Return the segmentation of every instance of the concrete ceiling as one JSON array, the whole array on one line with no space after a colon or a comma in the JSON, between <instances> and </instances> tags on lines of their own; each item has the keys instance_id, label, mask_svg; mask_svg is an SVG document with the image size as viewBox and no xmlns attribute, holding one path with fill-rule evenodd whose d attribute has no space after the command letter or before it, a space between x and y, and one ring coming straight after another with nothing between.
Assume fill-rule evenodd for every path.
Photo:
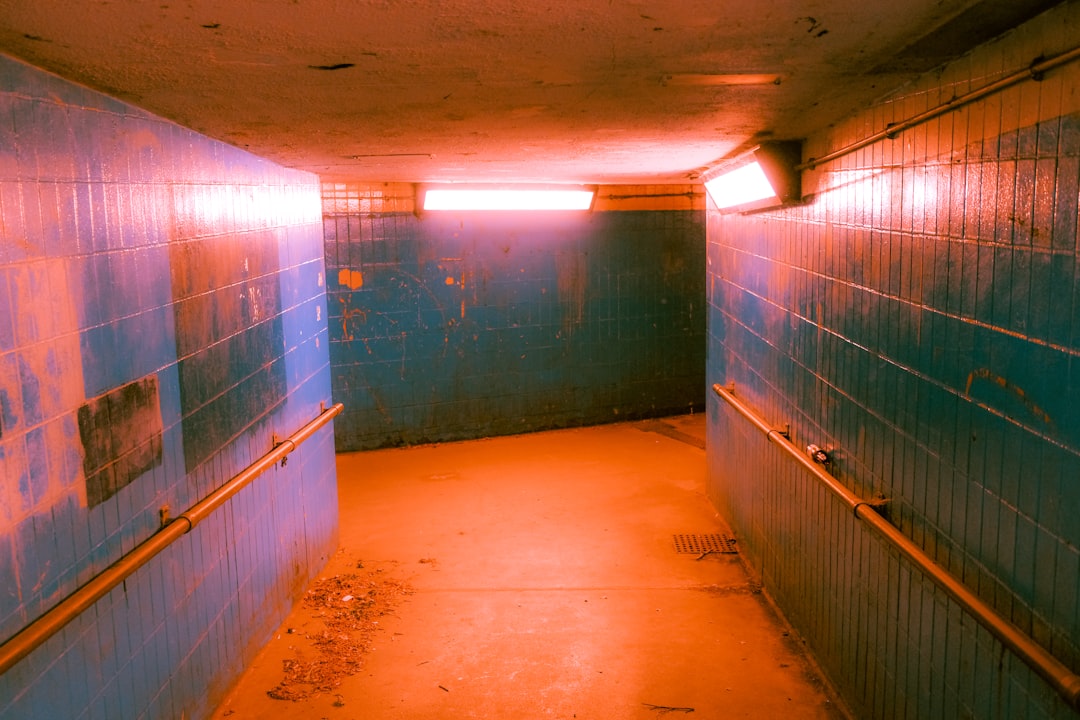
<instances>
[{"instance_id":1,"label":"concrete ceiling","mask_svg":"<svg viewBox=\"0 0 1080 720\"><path fill-rule=\"evenodd\" d=\"M0 0L0 50L280 163L318 173L328 180L395 181L534 181L612 183L687 182L705 166L758 138L803 137L894 89L913 77L1055 4L1054 0L434 0Z\"/></svg>"}]
</instances>

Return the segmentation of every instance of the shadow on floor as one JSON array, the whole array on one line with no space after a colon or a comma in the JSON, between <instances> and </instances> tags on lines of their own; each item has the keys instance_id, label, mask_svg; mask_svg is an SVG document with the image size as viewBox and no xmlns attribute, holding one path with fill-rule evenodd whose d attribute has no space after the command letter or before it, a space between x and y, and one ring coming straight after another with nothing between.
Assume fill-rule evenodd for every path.
<instances>
[{"instance_id":1,"label":"shadow on floor","mask_svg":"<svg viewBox=\"0 0 1080 720\"><path fill-rule=\"evenodd\" d=\"M704 415L338 456L342 548L320 578L341 578L362 566L373 599L380 581L408 591L390 593L383 614L368 618L370 633L358 673L343 679L338 687L301 701L273 700L266 693L281 681L283 666L313 649L300 641L323 632L324 611L299 606L268 644L214 716L234 720L249 718L651 718L688 715L699 718L844 718L789 629L780 622L734 553L677 551L674 535L722 536L730 532L705 498Z\"/></svg>"}]
</instances>

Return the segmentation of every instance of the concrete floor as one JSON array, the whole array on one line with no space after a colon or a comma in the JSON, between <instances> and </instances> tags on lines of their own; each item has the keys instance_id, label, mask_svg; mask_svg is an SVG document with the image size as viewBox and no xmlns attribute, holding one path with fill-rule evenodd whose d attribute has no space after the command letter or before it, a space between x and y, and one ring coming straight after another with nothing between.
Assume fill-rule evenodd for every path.
<instances>
[{"instance_id":1,"label":"concrete floor","mask_svg":"<svg viewBox=\"0 0 1080 720\"><path fill-rule=\"evenodd\" d=\"M308 622L300 610L288 619L214 716L234 720L249 718L648 718L689 715L701 718L845 718L793 637L771 609L734 554L676 554L672 535L730 532L705 498L704 414L669 419L338 456L342 549L327 571L333 573L361 558L415 589L384 619L360 673L346 679L336 691L298 702L269 699L293 637L285 631Z\"/></svg>"}]
</instances>

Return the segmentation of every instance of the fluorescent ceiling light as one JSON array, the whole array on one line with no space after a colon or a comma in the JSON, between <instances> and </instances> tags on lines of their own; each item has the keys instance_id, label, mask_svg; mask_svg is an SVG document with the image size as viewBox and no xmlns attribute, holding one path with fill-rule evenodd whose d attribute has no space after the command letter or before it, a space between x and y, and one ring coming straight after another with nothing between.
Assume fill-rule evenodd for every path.
<instances>
[{"instance_id":1,"label":"fluorescent ceiling light","mask_svg":"<svg viewBox=\"0 0 1080 720\"><path fill-rule=\"evenodd\" d=\"M778 200L776 193L758 162L754 161L705 182L706 189L719 209L724 209L767 200L774 201Z\"/></svg>"},{"instance_id":2,"label":"fluorescent ceiling light","mask_svg":"<svg viewBox=\"0 0 1080 720\"><path fill-rule=\"evenodd\" d=\"M572 189L544 189L438 188L428 188L424 194L423 210L538 210L587 210L591 207L594 195L594 190Z\"/></svg>"},{"instance_id":3,"label":"fluorescent ceiling light","mask_svg":"<svg viewBox=\"0 0 1080 720\"><path fill-rule=\"evenodd\" d=\"M754 85L779 85L782 81L781 75L775 74L759 74L749 73L727 74L698 74L684 73L664 76L662 84L666 86L731 86Z\"/></svg>"},{"instance_id":4,"label":"fluorescent ceiling light","mask_svg":"<svg viewBox=\"0 0 1080 720\"><path fill-rule=\"evenodd\" d=\"M801 201L801 173L795 168L801 161L802 141L769 141L748 152L707 171L703 177L706 190L718 209L727 212L745 212L792 204Z\"/></svg>"}]
</instances>

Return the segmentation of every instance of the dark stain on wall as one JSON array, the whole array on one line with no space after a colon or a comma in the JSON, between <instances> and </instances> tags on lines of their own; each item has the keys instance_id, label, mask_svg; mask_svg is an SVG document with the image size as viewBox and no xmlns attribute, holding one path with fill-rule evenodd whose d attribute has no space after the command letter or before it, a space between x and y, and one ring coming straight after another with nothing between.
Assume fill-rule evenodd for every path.
<instances>
[{"instance_id":1,"label":"dark stain on wall","mask_svg":"<svg viewBox=\"0 0 1080 720\"><path fill-rule=\"evenodd\" d=\"M186 470L191 471L257 420L286 396L285 368L281 358L284 345L276 244L255 235L204 238L172 244L171 260L184 444Z\"/></svg>"},{"instance_id":2,"label":"dark stain on wall","mask_svg":"<svg viewBox=\"0 0 1080 720\"><path fill-rule=\"evenodd\" d=\"M87 502L90 507L100 504L147 471L162 463L162 426L157 375L151 375L118 388L87 402L78 409L78 424L84 451L84 470L86 478Z\"/></svg>"},{"instance_id":3,"label":"dark stain on wall","mask_svg":"<svg viewBox=\"0 0 1080 720\"><path fill-rule=\"evenodd\" d=\"M414 216L410 214L358 212L346 207L324 217L334 395L347 409L334 425L339 452L660 416L699 408L704 404L705 288L704 213L693 211L628 211L546 216L490 213Z\"/></svg>"}]
</instances>

